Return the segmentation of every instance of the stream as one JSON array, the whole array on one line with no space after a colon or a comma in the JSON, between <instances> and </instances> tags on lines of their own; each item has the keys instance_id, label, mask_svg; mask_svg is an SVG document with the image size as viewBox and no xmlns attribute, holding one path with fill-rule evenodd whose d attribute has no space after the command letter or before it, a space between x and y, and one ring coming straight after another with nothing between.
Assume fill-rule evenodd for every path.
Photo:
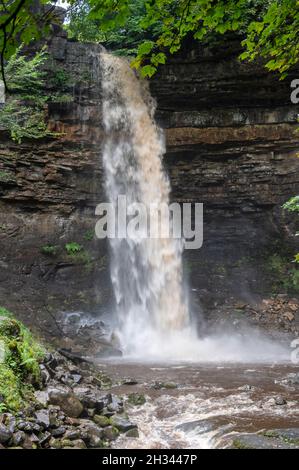
<instances>
[{"instance_id":1,"label":"stream","mask_svg":"<svg viewBox=\"0 0 299 470\"><path fill-rule=\"evenodd\" d=\"M121 361L106 361L99 363L99 367L109 375L117 385L113 387L113 392L121 395L140 394L145 395L146 403L140 406L132 406L128 408L130 419L139 426L139 438L120 437L114 444L114 448L127 449L141 448L154 449L204 449L229 447L239 433L253 433L264 430L279 429L288 429L298 427L299 411L299 387L290 383L299 371L299 367L289 363L277 364L202 364L198 363L156 364ZM128 377L125 385L124 377Z\"/></svg>"}]
</instances>

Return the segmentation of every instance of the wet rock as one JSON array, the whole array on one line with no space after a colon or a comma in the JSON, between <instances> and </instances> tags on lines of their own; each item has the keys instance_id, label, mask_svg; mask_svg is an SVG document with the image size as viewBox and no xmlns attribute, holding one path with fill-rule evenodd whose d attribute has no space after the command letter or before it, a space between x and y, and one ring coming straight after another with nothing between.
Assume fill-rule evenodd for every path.
<instances>
[{"instance_id":1,"label":"wet rock","mask_svg":"<svg viewBox=\"0 0 299 470\"><path fill-rule=\"evenodd\" d=\"M110 411L106 408L104 408L101 412L103 416L107 417L108 418L114 415L114 412L112 411Z\"/></svg>"},{"instance_id":2,"label":"wet rock","mask_svg":"<svg viewBox=\"0 0 299 470\"><path fill-rule=\"evenodd\" d=\"M60 426L57 428L52 430L51 433L53 437L60 437L65 434L66 430L66 428L62 426Z\"/></svg>"},{"instance_id":3,"label":"wet rock","mask_svg":"<svg viewBox=\"0 0 299 470\"><path fill-rule=\"evenodd\" d=\"M12 437L12 433L4 424L0 424L0 444L4 444L8 442L11 438Z\"/></svg>"},{"instance_id":4,"label":"wet rock","mask_svg":"<svg viewBox=\"0 0 299 470\"><path fill-rule=\"evenodd\" d=\"M41 378L44 384L46 384L50 381L51 377L51 376L48 370L45 365L41 364L40 366Z\"/></svg>"},{"instance_id":5,"label":"wet rock","mask_svg":"<svg viewBox=\"0 0 299 470\"><path fill-rule=\"evenodd\" d=\"M51 438L49 442L49 446L52 448L57 449L59 449L63 447L62 444L61 440L53 438Z\"/></svg>"},{"instance_id":6,"label":"wet rock","mask_svg":"<svg viewBox=\"0 0 299 470\"><path fill-rule=\"evenodd\" d=\"M122 383L124 384L122 385L137 385L138 383L139 382L135 379L129 378L125 378L127 379L124 379Z\"/></svg>"},{"instance_id":7,"label":"wet rock","mask_svg":"<svg viewBox=\"0 0 299 470\"><path fill-rule=\"evenodd\" d=\"M58 405L68 416L76 418L80 416L83 411L83 406L79 399L69 390L64 388L59 388L55 388L49 389L49 399L50 403L54 405Z\"/></svg>"},{"instance_id":8,"label":"wet rock","mask_svg":"<svg viewBox=\"0 0 299 470\"><path fill-rule=\"evenodd\" d=\"M48 353L45 359L44 360L44 364L50 372L51 374L51 372L56 370L56 368L65 363L65 359L57 352L53 352L55 353Z\"/></svg>"},{"instance_id":9,"label":"wet rock","mask_svg":"<svg viewBox=\"0 0 299 470\"><path fill-rule=\"evenodd\" d=\"M74 383L79 384L82 380L82 375L78 374L72 374L72 376L71 377Z\"/></svg>"},{"instance_id":10,"label":"wet rock","mask_svg":"<svg viewBox=\"0 0 299 470\"><path fill-rule=\"evenodd\" d=\"M80 438L80 431L76 429L70 429L72 430L67 430L65 433L64 438L70 440L75 440Z\"/></svg>"},{"instance_id":11,"label":"wet rock","mask_svg":"<svg viewBox=\"0 0 299 470\"><path fill-rule=\"evenodd\" d=\"M103 436L103 429L98 426L97 424L90 420L84 420L86 419L82 420L79 429L80 429L81 437L84 441L90 442L90 441L94 442L96 439L94 438L100 438L100 440Z\"/></svg>"},{"instance_id":12,"label":"wet rock","mask_svg":"<svg viewBox=\"0 0 299 470\"><path fill-rule=\"evenodd\" d=\"M74 418L66 417L65 422L66 425L73 426L80 426L81 422L81 420L76 418Z\"/></svg>"},{"instance_id":13,"label":"wet rock","mask_svg":"<svg viewBox=\"0 0 299 470\"><path fill-rule=\"evenodd\" d=\"M42 446L48 443L51 438L51 433L47 431L43 433L40 433L39 436L39 442L41 446Z\"/></svg>"},{"instance_id":14,"label":"wet rock","mask_svg":"<svg viewBox=\"0 0 299 470\"><path fill-rule=\"evenodd\" d=\"M136 425L132 423L127 419L123 417L116 415L114 415L114 416L110 418L110 422L112 426L113 426L121 432L126 432L131 429L136 428Z\"/></svg>"},{"instance_id":15,"label":"wet rock","mask_svg":"<svg viewBox=\"0 0 299 470\"><path fill-rule=\"evenodd\" d=\"M72 448L85 449L86 447L86 445L82 439L72 440L66 439L62 439L60 442L60 448Z\"/></svg>"},{"instance_id":16,"label":"wet rock","mask_svg":"<svg viewBox=\"0 0 299 470\"><path fill-rule=\"evenodd\" d=\"M101 412L105 405L105 402L103 397L95 390L87 386L76 386L73 390L73 391L75 395L81 402L85 408L93 408L97 410L95 411Z\"/></svg>"},{"instance_id":17,"label":"wet rock","mask_svg":"<svg viewBox=\"0 0 299 470\"><path fill-rule=\"evenodd\" d=\"M16 423L16 417L9 413L5 413L3 416L3 421L2 419L3 424L5 424L11 433L13 433L15 432L17 428Z\"/></svg>"},{"instance_id":18,"label":"wet rock","mask_svg":"<svg viewBox=\"0 0 299 470\"><path fill-rule=\"evenodd\" d=\"M108 426L112 423L110 423L110 419L108 417L101 415L95 415L93 418L94 422L98 425L103 428L104 427Z\"/></svg>"},{"instance_id":19,"label":"wet rock","mask_svg":"<svg viewBox=\"0 0 299 470\"><path fill-rule=\"evenodd\" d=\"M259 436L255 434L245 434L237 437L233 440L232 447L234 449L287 449L291 448L289 445L284 443L277 440L269 439L263 436Z\"/></svg>"},{"instance_id":20,"label":"wet rock","mask_svg":"<svg viewBox=\"0 0 299 470\"><path fill-rule=\"evenodd\" d=\"M89 418L93 418L95 416L96 412L95 408L88 408L87 410L87 414Z\"/></svg>"},{"instance_id":21,"label":"wet rock","mask_svg":"<svg viewBox=\"0 0 299 470\"><path fill-rule=\"evenodd\" d=\"M22 431L17 431L17 432L13 434L12 441L12 445L15 446L19 446L24 442L25 438L25 433Z\"/></svg>"},{"instance_id":22,"label":"wet rock","mask_svg":"<svg viewBox=\"0 0 299 470\"><path fill-rule=\"evenodd\" d=\"M60 426L61 422L58 417L59 409L61 409L56 407L52 408L53 407L49 408L49 413L50 427L52 428L56 428Z\"/></svg>"},{"instance_id":23,"label":"wet rock","mask_svg":"<svg viewBox=\"0 0 299 470\"><path fill-rule=\"evenodd\" d=\"M70 441L73 443L73 447L79 449L85 449L87 447L85 443L82 439L77 439L73 441Z\"/></svg>"},{"instance_id":24,"label":"wet rock","mask_svg":"<svg viewBox=\"0 0 299 470\"><path fill-rule=\"evenodd\" d=\"M41 404L42 406L46 406L48 404L49 400L49 396L47 391L35 391L34 394L34 396L37 402Z\"/></svg>"},{"instance_id":25,"label":"wet rock","mask_svg":"<svg viewBox=\"0 0 299 470\"><path fill-rule=\"evenodd\" d=\"M279 396L275 397L275 405L278 405L279 406L287 404L287 402L282 396Z\"/></svg>"},{"instance_id":26,"label":"wet rock","mask_svg":"<svg viewBox=\"0 0 299 470\"><path fill-rule=\"evenodd\" d=\"M83 355L72 351L72 350L64 348L62 348L58 350L60 354L61 354L66 357L66 358L71 360L74 364L78 365L84 363L89 362Z\"/></svg>"},{"instance_id":27,"label":"wet rock","mask_svg":"<svg viewBox=\"0 0 299 470\"><path fill-rule=\"evenodd\" d=\"M287 442L295 444L299 447L299 428L290 428L288 429L276 429L269 431L268 431L264 434L267 435L271 434L274 436L286 441Z\"/></svg>"},{"instance_id":28,"label":"wet rock","mask_svg":"<svg viewBox=\"0 0 299 470\"><path fill-rule=\"evenodd\" d=\"M89 446L93 448L99 448L103 447L103 442L101 438L95 435L91 435L89 441Z\"/></svg>"},{"instance_id":29,"label":"wet rock","mask_svg":"<svg viewBox=\"0 0 299 470\"><path fill-rule=\"evenodd\" d=\"M43 429L48 429L50 425L50 411L47 409L42 409L44 410L40 410L35 413L35 417L38 425L39 424Z\"/></svg>"},{"instance_id":30,"label":"wet rock","mask_svg":"<svg viewBox=\"0 0 299 470\"><path fill-rule=\"evenodd\" d=\"M32 449L37 447L39 441L36 435L30 434L25 434L24 440L22 444L22 448L27 449Z\"/></svg>"},{"instance_id":31,"label":"wet rock","mask_svg":"<svg viewBox=\"0 0 299 470\"><path fill-rule=\"evenodd\" d=\"M107 410L114 413L119 413L123 412L123 401L114 395L110 394L109 393L106 397L107 405Z\"/></svg>"},{"instance_id":32,"label":"wet rock","mask_svg":"<svg viewBox=\"0 0 299 470\"><path fill-rule=\"evenodd\" d=\"M116 428L112 426L109 426L103 429L103 437L108 440L111 441L115 440L119 435L119 430Z\"/></svg>"},{"instance_id":33,"label":"wet rock","mask_svg":"<svg viewBox=\"0 0 299 470\"><path fill-rule=\"evenodd\" d=\"M39 444L39 439L37 435L33 433L28 436L28 437L32 444L37 444L35 445ZM25 438L26 440L26 437Z\"/></svg>"},{"instance_id":34,"label":"wet rock","mask_svg":"<svg viewBox=\"0 0 299 470\"><path fill-rule=\"evenodd\" d=\"M119 405L119 404L114 402L108 405L107 406L107 410L113 414L116 413L122 413L124 410L123 405Z\"/></svg>"},{"instance_id":35,"label":"wet rock","mask_svg":"<svg viewBox=\"0 0 299 470\"><path fill-rule=\"evenodd\" d=\"M175 389L179 386L176 383L172 382L158 382L156 381L153 386L153 388L157 390L162 389Z\"/></svg>"},{"instance_id":36,"label":"wet rock","mask_svg":"<svg viewBox=\"0 0 299 470\"><path fill-rule=\"evenodd\" d=\"M33 423L28 421L20 421L17 426L19 430L26 432L24 433L29 433L38 432L42 429L41 428L37 423Z\"/></svg>"},{"instance_id":37,"label":"wet rock","mask_svg":"<svg viewBox=\"0 0 299 470\"><path fill-rule=\"evenodd\" d=\"M133 428L129 430L125 433L125 436L129 438L139 438L139 432L137 427L135 428Z\"/></svg>"},{"instance_id":38,"label":"wet rock","mask_svg":"<svg viewBox=\"0 0 299 470\"><path fill-rule=\"evenodd\" d=\"M140 406L145 404L146 403L146 399L144 395L142 394L135 393L131 393L128 397L128 401L131 405L136 406Z\"/></svg>"}]
</instances>

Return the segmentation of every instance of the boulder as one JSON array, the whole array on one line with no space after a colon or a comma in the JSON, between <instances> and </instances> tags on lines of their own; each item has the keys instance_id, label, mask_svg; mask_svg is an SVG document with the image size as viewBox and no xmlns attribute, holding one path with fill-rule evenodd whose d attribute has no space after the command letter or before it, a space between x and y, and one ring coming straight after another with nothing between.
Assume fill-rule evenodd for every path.
<instances>
[{"instance_id":1,"label":"boulder","mask_svg":"<svg viewBox=\"0 0 299 470\"><path fill-rule=\"evenodd\" d=\"M12 433L4 424L0 424L0 444L4 444L8 442L11 438L12 437Z\"/></svg>"},{"instance_id":2,"label":"boulder","mask_svg":"<svg viewBox=\"0 0 299 470\"><path fill-rule=\"evenodd\" d=\"M112 426L107 426L109 427L104 428L103 433L104 438L108 440L108 441L112 441L116 439L117 439L118 435L119 437L119 432L117 428Z\"/></svg>"},{"instance_id":3,"label":"boulder","mask_svg":"<svg viewBox=\"0 0 299 470\"><path fill-rule=\"evenodd\" d=\"M111 425L113 426L121 432L126 432L137 427L137 426L124 417L116 415L115 415L110 418Z\"/></svg>"},{"instance_id":4,"label":"boulder","mask_svg":"<svg viewBox=\"0 0 299 470\"><path fill-rule=\"evenodd\" d=\"M49 389L49 401L51 404L59 406L69 417L78 418L82 413L84 408L80 401L69 389L60 387L59 387Z\"/></svg>"},{"instance_id":5,"label":"boulder","mask_svg":"<svg viewBox=\"0 0 299 470\"><path fill-rule=\"evenodd\" d=\"M100 394L97 391L97 390L89 386L79 386L81 385L74 387L73 391L75 395L81 402L85 408L89 408L90 409L95 408L98 412L102 411L105 405L104 397Z\"/></svg>"},{"instance_id":6,"label":"boulder","mask_svg":"<svg viewBox=\"0 0 299 470\"><path fill-rule=\"evenodd\" d=\"M44 429L48 429L50 425L50 411L47 409L43 409L38 411L35 413L36 422Z\"/></svg>"},{"instance_id":7,"label":"boulder","mask_svg":"<svg viewBox=\"0 0 299 470\"><path fill-rule=\"evenodd\" d=\"M93 418L94 422L101 427L106 427L110 425L110 421L108 417L101 415L95 415Z\"/></svg>"}]
</instances>

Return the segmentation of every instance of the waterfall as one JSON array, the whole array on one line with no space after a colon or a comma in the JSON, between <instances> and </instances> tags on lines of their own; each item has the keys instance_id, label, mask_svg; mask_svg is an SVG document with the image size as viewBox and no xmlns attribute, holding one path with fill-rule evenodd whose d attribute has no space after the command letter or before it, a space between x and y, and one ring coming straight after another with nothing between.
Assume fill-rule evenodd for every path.
<instances>
[{"instance_id":1,"label":"waterfall","mask_svg":"<svg viewBox=\"0 0 299 470\"><path fill-rule=\"evenodd\" d=\"M146 82L138 79L127 60L105 53L101 53L103 104L103 120L106 136L103 154L103 162L105 173L106 194L109 201L116 205L119 195L126 195L127 204L141 203L148 207L152 204L159 206L169 203L170 184L161 164L164 151L164 143L163 134L154 121L155 102L150 95ZM157 345L157 341L164 341L172 335L187 330L190 324L187 300L183 290L182 275L182 241L174 238L141 238L114 238L109 240L111 248L111 277L115 295L119 325L118 335L124 350L128 353Z\"/></svg>"},{"instance_id":2,"label":"waterfall","mask_svg":"<svg viewBox=\"0 0 299 470\"><path fill-rule=\"evenodd\" d=\"M125 356L133 358L183 361L266 361L277 357L282 353L276 344L254 330L247 327L239 332L226 328L216 329L213 334L198 338L189 316L188 299L183 289L182 270L182 257L183 245L181 240L170 237L166 238L123 237L109 239L111 254L111 277L116 301L118 325L115 332ZM103 123L106 136L103 151L103 161L107 200L117 208L119 194L126 196L127 204L141 203L147 207L153 204L158 206L169 203L170 187L169 180L163 169L162 158L165 150L163 134L154 121L155 103L151 96L146 82L139 79L131 68L127 60L103 52L100 57L102 78L103 110Z\"/></svg>"}]
</instances>

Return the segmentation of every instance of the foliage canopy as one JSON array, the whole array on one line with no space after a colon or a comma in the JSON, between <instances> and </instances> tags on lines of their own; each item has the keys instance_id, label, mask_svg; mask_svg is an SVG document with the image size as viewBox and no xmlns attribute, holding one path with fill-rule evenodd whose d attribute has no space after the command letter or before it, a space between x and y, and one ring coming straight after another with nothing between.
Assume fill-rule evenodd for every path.
<instances>
[{"instance_id":1,"label":"foliage canopy","mask_svg":"<svg viewBox=\"0 0 299 470\"><path fill-rule=\"evenodd\" d=\"M133 66L140 69L143 75L150 76L155 73L159 64L165 63L167 56L179 50L184 40L191 37L197 40L209 42L212 38L232 31L239 32L244 48L241 58L248 60L263 57L269 70L278 70L284 77L288 70L299 60L299 0L69 0L66 4L68 11L68 19L66 27L71 37L84 41L102 42L121 53L132 53L136 56L133 62ZM0 6L0 44L2 73L4 69L4 62L15 53L20 43L27 44L33 40L37 40L49 33L51 22L56 21L54 12L55 2L48 0L2 0Z\"/></svg>"},{"instance_id":2,"label":"foliage canopy","mask_svg":"<svg viewBox=\"0 0 299 470\"><path fill-rule=\"evenodd\" d=\"M141 68L142 75L151 77L156 71L158 66L167 60L167 56L179 50L184 40L191 37L200 41L210 41L212 37L219 36L232 31L239 33L244 50L240 58L248 60L263 57L269 70L278 70L284 77L288 69L298 61L299 53L299 0L139 0L81 0L77 1L73 0L74 12L70 11L69 31L77 38L83 40L97 40L115 48L121 46L137 53L132 65L137 68ZM80 2L80 15L78 8ZM95 31L99 32L93 37Z\"/></svg>"}]
</instances>

